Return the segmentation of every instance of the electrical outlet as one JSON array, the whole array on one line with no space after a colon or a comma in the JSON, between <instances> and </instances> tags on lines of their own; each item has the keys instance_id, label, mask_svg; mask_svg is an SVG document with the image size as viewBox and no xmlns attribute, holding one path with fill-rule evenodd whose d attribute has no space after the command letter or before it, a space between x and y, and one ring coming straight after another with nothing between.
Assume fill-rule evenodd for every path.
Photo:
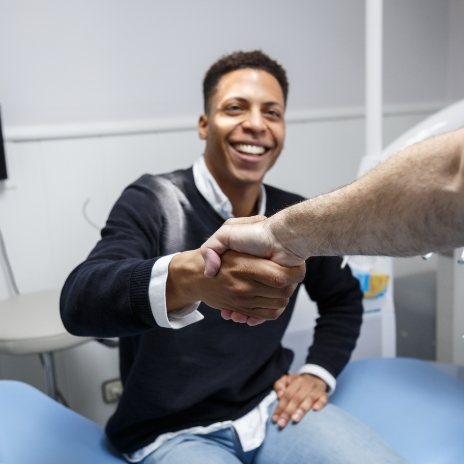
<instances>
[{"instance_id":1,"label":"electrical outlet","mask_svg":"<svg viewBox=\"0 0 464 464\"><path fill-rule=\"evenodd\" d=\"M122 384L120 379L111 379L103 382L102 387L102 393L103 399L105 403L114 403L118 401L122 394L123 388Z\"/></svg>"}]
</instances>

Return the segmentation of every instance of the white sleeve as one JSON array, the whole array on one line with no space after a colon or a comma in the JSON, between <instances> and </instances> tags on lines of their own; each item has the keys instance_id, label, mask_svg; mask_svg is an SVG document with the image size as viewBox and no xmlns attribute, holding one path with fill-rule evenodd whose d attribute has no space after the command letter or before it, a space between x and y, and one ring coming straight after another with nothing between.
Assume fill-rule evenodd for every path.
<instances>
[{"instance_id":1,"label":"white sleeve","mask_svg":"<svg viewBox=\"0 0 464 464\"><path fill-rule=\"evenodd\" d=\"M314 364L305 364L299 369L298 374L310 374L318 377L322 379L326 383L328 387L328 392L330 396L335 390L336 386L336 378L325 369L318 365Z\"/></svg>"},{"instance_id":2,"label":"white sleeve","mask_svg":"<svg viewBox=\"0 0 464 464\"><path fill-rule=\"evenodd\" d=\"M179 329L199 321L205 317L197 310L200 300L194 303L176 311L171 311L168 313L166 305L166 285L168 273L168 267L171 260L176 253L171 255L167 255L162 257L156 261L152 269L151 278L149 285L149 299L152 312L158 326L166 328Z\"/></svg>"}]
</instances>

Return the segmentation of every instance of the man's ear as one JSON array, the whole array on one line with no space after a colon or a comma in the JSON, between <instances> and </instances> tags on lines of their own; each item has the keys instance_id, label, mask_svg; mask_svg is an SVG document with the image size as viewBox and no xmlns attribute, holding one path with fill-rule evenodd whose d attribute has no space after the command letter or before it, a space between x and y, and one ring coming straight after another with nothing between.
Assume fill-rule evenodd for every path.
<instances>
[{"instance_id":1,"label":"man's ear","mask_svg":"<svg viewBox=\"0 0 464 464\"><path fill-rule=\"evenodd\" d=\"M207 139L208 131L208 117L206 114L202 114L199 118L198 123L198 133L199 137L202 141Z\"/></svg>"}]
</instances>

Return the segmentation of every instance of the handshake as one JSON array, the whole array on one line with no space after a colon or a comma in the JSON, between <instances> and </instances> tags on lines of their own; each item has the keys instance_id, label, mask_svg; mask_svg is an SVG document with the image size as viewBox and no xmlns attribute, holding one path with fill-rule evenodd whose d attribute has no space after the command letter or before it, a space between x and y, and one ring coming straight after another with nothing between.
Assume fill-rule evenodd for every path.
<instances>
[{"instance_id":1,"label":"handshake","mask_svg":"<svg viewBox=\"0 0 464 464\"><path fill-rule=\"evenodd\" d=\"M221 314L224 319L253 326L278 318L285 309L291 296L299 283L304 279L306 269L305 264L305 257L300 256L282 243L276 235L273 218L269 219L263 216L230 219L212 236L203 244L200 250L205 263L205 276L215 278L221 270L221 256L226 257L231 250L242 254L240 265L250 278L246 288L241 287L240 296L243 303L238 309L236 301L233 309L221 308ZM231 300L238 296L230 294Z\"/></svg>"}]
</instances>

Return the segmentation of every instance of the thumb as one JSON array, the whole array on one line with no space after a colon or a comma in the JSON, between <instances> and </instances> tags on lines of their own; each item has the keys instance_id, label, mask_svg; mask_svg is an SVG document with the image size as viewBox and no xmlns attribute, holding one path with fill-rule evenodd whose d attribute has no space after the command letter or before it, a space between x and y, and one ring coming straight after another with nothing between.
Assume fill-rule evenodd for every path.
<instances>
[{"instance_id":1,"label":"thumb","mask_svg":"<svg viewBox=\"0 0 464 464\"><path fill-rule=\"evenodd\" d=\"M214 277L219 271L221 264L220 256L226 251L231 248L240 252L250 252L250 244L247 239L244 243L243 237L241 240L237 240L235 234L237 233L242 230L241 227L245 227L247 231L247 225L263 222L266 218L265 216L253 216L249 217L233 218L226 221L223 226L216 231L200 248L201 254L205 262L205 269L204 274L208 277ZM231 246L231 240L234 241L235 246ZM230 232L235 229L234 235ZM255 253L258 255L261 253Z\"/></svg>"},{"instance_id":2,"label":"thumb","mask_svg":"<svg viewBox=\"0 0 464 464\"><path fill-rule=\"evenodd\" d=\"M221 266L221 260L220 256L217 252L210 248L204 245L202 245L201 249L201 253L205 263L204 275L207 277L214 277L218 273Z\"/></svg>"},{"instance_id":3,"label":"thumb","mask_svg":"<svg viewBox=\"0 0 464 464\"><path fill-rule=\"evenodd\" d=\"M205 262L205 268L204 275L208 277L214 277L218 272L221 266L221 260L220 256L228 249L228 245L225 240L221 240L221 231L226 226L223 226L200 247L200 251L203 258ZM227 234L224 235L227 237Z\"/></svg>"}]
</instances>

